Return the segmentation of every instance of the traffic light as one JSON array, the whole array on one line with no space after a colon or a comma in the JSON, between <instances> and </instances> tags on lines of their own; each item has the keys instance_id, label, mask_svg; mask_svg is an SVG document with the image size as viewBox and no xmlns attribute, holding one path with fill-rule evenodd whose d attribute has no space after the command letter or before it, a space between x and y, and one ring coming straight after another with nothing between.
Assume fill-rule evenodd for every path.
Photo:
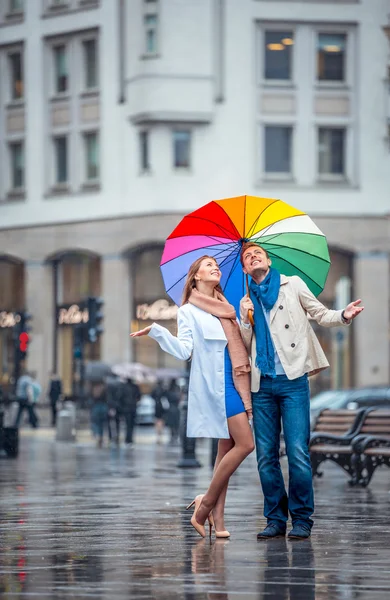
<instances>
[{"instance_id":1,"label":"traffic light","mask_svg":"<svg viewBox=\"0 0 390 600\"><path fill-rule=\"evenodd\" d=\"M19 361L25 359L27 354L30 340L30 336L29 333L31 330L29 323L32 317L30 314L25 311L18 313L18 318L17 322L15 326L15 337L16 345L17 357Z\"/></svg>"},{"instance_id":2,"label":"traffic light","mask_svg":"<svg viewBox=\"0 0 390 600\"><path fill-rule=\"evenodd\" d=\"M88 326L88 338L89 342L93 343L97 341L98 337L102 334L104 330L101 324L104 316L102 309L104 302L101 298L95 297L89 297L88 300L88 308L89 318L87 326Z\"/></svg>"}]
</instances>

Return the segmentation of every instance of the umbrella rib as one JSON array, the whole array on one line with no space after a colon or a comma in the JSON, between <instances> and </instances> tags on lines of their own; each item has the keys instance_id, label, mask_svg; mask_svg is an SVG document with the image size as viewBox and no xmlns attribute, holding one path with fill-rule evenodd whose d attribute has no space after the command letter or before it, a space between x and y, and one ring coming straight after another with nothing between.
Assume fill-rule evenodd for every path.
<instances>
[{"instance_id":1,"label":"umbrella rib","mask_svg":"<svg viewBox=\"0 0 390 600\"><path fill-rule=\"evenodd\" d=\"M299 214L295 215L292 215L279 220L272 223L265 228L264 227L264 232L261 237L265 235L269 229L273 227L277 222L280 222L284 220L296 218L296 217L309 216L306 214ZM308 233L304 232L291 232L285 231L287 232L279 232L282 233L304 233L305 235L309 235L309 232ZM314 234L310 233L312 235L320 235L318 234ZM323 235L322 233L323 237L326 237Z\"/></svg>"},{"instance_id":2,"label":"umbrella rib","mask_svg":"<svg viewBox=\"0 0 390 600\"><path fill-rule=\"evenodd\" d=\"M296 270L300 272L307 278L311 280L314 284L322 289L323 289L323 286L319 283L317 282L311 277L301 269L292 263L288 260L280 257L270 252L270 256L273 256L282 260L286 263L290 265Z\"/></svg>"},{"instance_id":3,"label":"umbrella rib","mask_svg":"<svg viewBox=\"0 0 390 600\"><path fill-rule=\"evenodd\" d=\"M305 250L297 248L293 248L293 247L282 244L276 244L275 246L278 248L284 248L297 251L298 252L300 252L309 256L315 257L316 259L330 264L331 261L320 257L320 256L311 253ZM281 235L285 235L286 231L285 233L281 233L277 234L276 233L274 237L272 237L270 241L266 240L265 244L270 244L271 241L275 239ZM325 236L321 236L318 234L303 234L306 235L312 235L318 237L324 237L325 239ZM262 238L253 238L256 240L260 240Z\"/></svg>"},{"instance_id":4,"label":"umbrella rib","mask_svg":"<svg viewBox=\"0 0 390 600\"><path fill-rule=\"evenodd\" d=\"M225 228L219 224L217 224L214 220L208 219L204 217L200 217L191 215L186 216L188 217L184 217L183 221L191 216L191 219L196 219L210 223L216 226L222 231L226 232L227 237L234 239L232 236L233 232L231 230L230 232ZM239 233L230 218L224 210L224 213L227 217L235 230L235 234L238 240L239 238ZM174 237L170 237L167 239L175 239L179 237L186 237L192 235L202 235L201 233L199 234L189 233L191 234L183 235L179 235Z\"/></svg>"},{"instance_id":5,"label":"umbrella rib","mask_svg":"<svg viewBox=\"0 0 390 600\"><path fill-rule=\"evenodd\" d=\"M206 250L215 248L218 244L214 244L212 245L206 246L202 246L199 248L195 248L184 252L179 255L172 258L162 264L160 264L160 268L174 261L178 258L186 255L197 250L204 249L206 252ZM225 246L228 246L228 243L224 243L221 245ZM220 252L216 254L217 257L221 251L222 253L222 249ZM233 241L232 241L231 243L237 243ZM209 237L211 236L206 236ZM179 238L174 238L177 239Z\"/></svg>"},{"instance_id":6,"label":"umbrella rib","mask_svg":"<svg viewBox=\"0 0 390 600\"><path fill-rule=\"evenodd\" d=\"M248 231L248 236L247 234L248 239L250 237L249 232L252 231L258 221L264 212L269 208L276 202L280 201L279 199L275 199L275 200L260 212L256 218L252 225Z\"/></svg>"},{"instance_id":7,"label":"umbrella rib","mask_svg":"<svg viewBox=\"0 0 390 600\"><path fill-rule=\"evenodd\" d=\"M167 293L181 281L187 276L188 272L185 273L185 274L178 279L168 288L166 290ZM222 254L222 249L218 254L217 252L214 258L215 258ZM163 266L164 266L170 262L169 260L168 262L163 265L160 265L160 269ZM184 253L181 255L179 256L184 256L184 255L189 253L192 251L188 251L190 252ZM205 249L207 248L206 246ZM176 259L171 259L174 260Z\"/></svg>"}]
</instances>

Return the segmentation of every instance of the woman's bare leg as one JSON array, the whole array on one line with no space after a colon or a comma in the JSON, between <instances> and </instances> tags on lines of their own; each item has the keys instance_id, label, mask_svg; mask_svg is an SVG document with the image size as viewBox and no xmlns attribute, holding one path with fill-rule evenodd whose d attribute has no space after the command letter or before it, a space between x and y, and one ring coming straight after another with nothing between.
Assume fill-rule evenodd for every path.
<instances>
[{"instance_id":1,"label":"woman's bare leg","mask_svg":"<svg viewBox=\"0 0 390 600\"><path fill-rule=\"evenodd\" d=\"M216 531L223 531L225 528L224 521L224 517L225 503L229 480L223 488L213 509L213 514L215 525ZM217 469L222 459L234 446L234 442L232 438L228 439L220 439L218 445L218 451L215 463L214 470L214 474Z\"/></svg>"},{"instance_id":2,"label":"woman's bare leg","mask_svg":"<svg viewBox=\"0 0 390 600\"><path fill-rule=\"evenodd\" d=\"M246 413L241 413L228 419L228 426L230 435L234 442L234 446L227 452L220 461L214 473L212 480L208 489L197 512L196 519L199 524L204 524L210 511L214 508L220 495L228 484L230 477L247 456L254 450L254 444L253 437Z\"/></svg>"}]
</instances>

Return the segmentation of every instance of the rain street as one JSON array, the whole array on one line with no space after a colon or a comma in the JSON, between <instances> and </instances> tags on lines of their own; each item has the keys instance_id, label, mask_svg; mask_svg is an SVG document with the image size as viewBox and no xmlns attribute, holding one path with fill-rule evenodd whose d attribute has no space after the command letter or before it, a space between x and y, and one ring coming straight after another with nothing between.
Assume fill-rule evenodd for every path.
<instances>
[{"instance_id":1,"label":"rain street","mask_svg":"<svg viewBox=\"0 0 390 600\"><path fill-rule=\"evenodd\" d=\"M294 542L282 539L258 543L255 535L264 525L255 456L251 455L233 477L227 501L226 524L231 533L231 540L201 540L190 526L190 514L183 509L195 495L205 490L211 471L209 465L209 443L200 443L197 453L203 468L182 470L176 467L181 448L155 444L154 433L147 428L139 428L133 449L96 448L87 432L82 432L75 444L54 442L52 430L43 429L35 431L23 430L20 456L15 460L0 460L0 599L50 598L54 600L81 599L252 600L350 600L372 600L389 598L390 572L388 557L389 471L385 469L377 471L368 489L349 488L345 475L334 466L326 466L323 478L315 481L316 501L315 525L311 540Z\"/></svg>"}]
</instances>

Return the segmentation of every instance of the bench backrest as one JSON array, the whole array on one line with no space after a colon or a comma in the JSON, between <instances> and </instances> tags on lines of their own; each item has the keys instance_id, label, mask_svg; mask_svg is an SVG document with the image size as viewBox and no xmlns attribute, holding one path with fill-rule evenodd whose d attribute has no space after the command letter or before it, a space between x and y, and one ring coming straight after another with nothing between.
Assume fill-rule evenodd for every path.
<instances>
[{"instance_id":1,"label":"bench backrest","mask_svg":"<svg viewBox=\"0 0 390 600\"><path fill-rule=\"evenodd\" d=\"M351 431L355 428L357 421L360 417L363 411L359 410L337 409L339 410L324 409L318 416L314 427L313 432L327 433L337 435L344 435Z\"/></svg>"},{"instance_id":2,"label":"bench backrest","mask_svg":"<svg viewBox=\"0 0 390 600\"><path fill-rule=\"evenodd\" d=\"M368 409L365 415L358 433L360 434L387 436L390 436L390 410L380 410Z\"/></svg>"}]
</instances>

